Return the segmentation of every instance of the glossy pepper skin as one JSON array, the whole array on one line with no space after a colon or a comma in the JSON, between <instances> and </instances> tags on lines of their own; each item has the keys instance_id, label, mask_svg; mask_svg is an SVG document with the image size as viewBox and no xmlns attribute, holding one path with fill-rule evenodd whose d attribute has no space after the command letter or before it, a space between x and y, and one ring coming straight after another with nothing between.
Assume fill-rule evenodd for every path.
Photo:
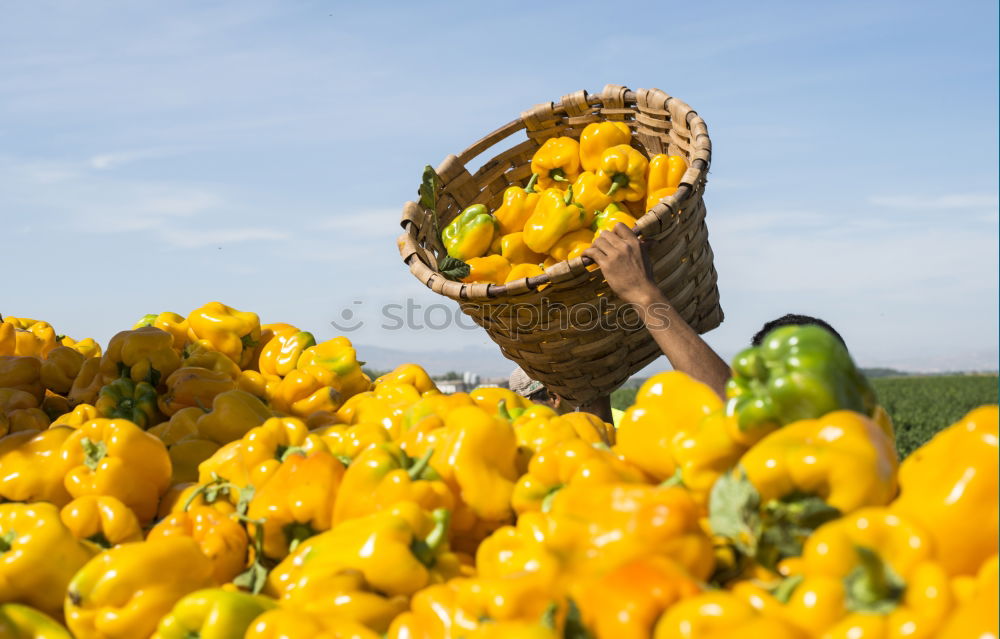
<instances>
[{"instance_id":1,"label":"glossy pepper skin","mask_svg":"<svg viewBox=\"0 0 1000 639\"><path fill-rule=\"evenodd\" d=\"M46 322L32 319L7 316L0 323L0 354L9 355L44 357L54 348L58 346L57 336L52 326Z\"/></svg>"},{"instance_id":2,"label":"glossy pepper skin","mask_svg":"<svg viewBox=\"0 0 1000 639\"><path fill-rule=\"evenodd\" d=\"M83 363L79 372L75 378L67 397L71 406L75 406L83 403L90 404L94 403L103 384L103 378L101 374L101 358L89 358Z\"/></svg>"},{"instance_id":3,"label":"glossy pepper skin","mask_svg":"<svg viewBox=\"0 0 1000 639\"><path fill-rule=\"evenodd\" d=\"M0 436L10 433L29 430L43 430L49 426L49 419L45 412L39 408L37 399L31 394L21 390L0 388Z\"/></svg>"},{"instance_id":4,"label":"glossy pepper skin","mask_svg":"<svg viewBox=\"0 0 1000 639\"><path fill-rule=\"evenodd\" d=\"M109 496L88 495L73 500L60 511L60 519L76 538L92 543L99 550L110 548L124 543L142 541L143 533L139 522L134 513L117 498Z\"/></svg>"},{"instance_id":5,"label":"glossy pepper skin","mask_svg":"<svg viewBox=\"0 0 1000 639\"><path fill-rule=\"evenodd\" d=\"M241 368L248 368L261 336L261 327L259 319L256 313L240 311L219 302L210 302L191 312L187 318L190 338L224 354Z\"/></svg>"},{"instance_id":6,"label":"glossy pepper skin","mask_svg":"<svg viewBox=\"0 0 1000 639\"><path fill-rule=\"evenodd\" d=\"M646 476L636 468L623 461L607 449L580 439L568 439L544 447L532 457L526 473L517 480L511 499L512 506L518 514L531 511L547 511L555 495L566 485L573 484L625 482L643 482Z\"/></svg>"},{"instance_id":7,"label":"glossy pepper skin","mask_svg":"<svg viewBox=\"0 0 1000 639\"><path fill-rule=\"evenodd\" d=\"M198 438L212 441L220 446L241 438L253 428L260 425L273 416L271 411L259 399L244 391L236 389L220 393L212 399L211 411L199 417L195 424Z\"/></svg>"},{"instance_id":8,"label":"glossy pepper skin","mask_svg":"<svg viewBox=\"0 0 1000 639\"><path fill-rule=\"evenodd\" d=\"M492 254L487 256L471 258L467 261L470 271L468 275L461 280L466 283L483 282L497 284L502 284L505 280L511 269L511 264L508 258L502 255Z\"/></svg>"},{"instance_id":9,"label":"glossy pepper skin","mask_svg":"<svg viewBox=\"0 0 1000 639\"><path fill-rule=\"evenodd\" d=\"M210 588L193 592L180 599L169 613L160 620L152 639L243 639L245 632L259 615L276 607L278 602L270 598L219 588Z\"/></svg>"},{"instance_id":10,"label":"glossy pepper skin","mask_svg":"<svg viewBox=\"0 0 1000 639\"><path fill-rule=\"evenodd\" d=\"M61 507L73 500L64 484L64 477L74 466L76 462L64 460L60 455L60 449L75 430L68 427L54 427L43 431L22 431L0 438L0 497L8 500L22 502L45 501Z\"/></svg>"},{"instance_id":11,"label":"glossy pepper skin","mask_svg":"<svg viewBox=\"0 0 1000 639\"><path fill-rule=\"evenodd\" d=\"M45 388L60 394L68 393L84 362L87 358L76 350L65 346L58 346L49 351L41 365L39 376Z\"/></svg>"},{"instance_id":12,"label":"glossy pepper skin","mask_svg":"<svg viewBox=\"0 0 1000 639\"><path fill-rule=\"evenodd\" d=\"M294 454L306 455L326 449L325 442L316 434L310 432L302 421L294 418L280 418L274 417L248 432L241 441L242 445L242 461L251 485L260 486L269 476L275 472L285 459Z\"/></svg>"},{"instance_id":13,"label":"glossy pepper skin","mask_svg":"<svg viewBox=\"0 0 1000 639\"><path fill-rule=\"evenodd\" d=\"M580 171L580 144L575 139L563 136L547 139L534 154L531 161L531 172L538 176L537 181L538 189L543 190L554 188L562 190L576 179Z\"/></svg>"},{"instance_id":14,"label":"glossy pepper skin","mask_svg":"<svg viewBox=\"0 0 1000 639\"><path fill-rule=\"evenodd\" d=\"M658 154L650 158L647 187L647 192L651 194L664 189L670 188L675 189L679 187L682 178L687 169L687 163L683 156L662 154Z\"/></svg>"},{"instance_id":15,"label":"glossy pepper skin","mask_svg":"<svg viewBox=\"0 0 1000 639\"><path fill-rule=\"evenodd\" d=\"M732 363L733 377L726 383L727 413L737 417L740 435L749 445L768 432L788 423L804 419L814 419L831 412L843 409L870 415L875 411L876 399L872 387L856 367L844 345L829 331L814 325L780 327L768 333L760 346L746 349L736 356Z\"/></svg>"},{"instance_id":16,"label":"glossy pepper skin","mask_svg":"<svg viewBox=\"0 0 1000 639\"><path fill-rule=\"evenodd\" d=\"M400 384L413 386L421 395L438 390L434 382L426 370L417 364L411 363L405 363L398 366L391 371L377 378L373 383L376 386L390 383L399 385Z\"/></svg>"},{"instance_id":17,"label":"glossy pepper skin","mask_svg":"<svg viewBox=\"0 0 1000 639\"><path fill-rule=\"evenodd\" d=\"M0 601L21 603L32 606L50 615L60 616L63 594L73 575L94 555L94 551L75 537L60 519L58 508L50 503L37 502L29 504L13 503L0 504Z\"/></svg>"},{"instance_id":18,"label":"glossy pepper skin","mask_svg":"<svg viewBox=\"0 0 1000 639\"><path fill-rule=\"evenodd\" d=\"M558 261L570 260L581 255L583 251L590 247L594 238L594 232L588 228L584 228L570 232L558 239L556 243L549 249L549 256Z\"/></svg>"},{"instance_id":19,"label":"glossy pepper skin","mask_svg":"<svg viewBox=\"0 0 1000 639\"><path fill-rule=\"evenodd\" d=\"M251 536L258 525L263 528L263 554L269 558L279 560L286 556L305 540L330 528L333 523L334 507L345 471L343 464L328 452L321 450L306 456L294 454L288 457L268 479L256 490L247 512L248 519L258 523L249 524L248 530Z\"/></svg>"},{"instance_id":20,"label":"glossy pepper skin","mask_svg":"<svg viewBox=\"0 0 1000 639\"><path fill-rule=\"evenodd\" d=\"M29 356L0 356L0 388L5 388L25 391L35 397L37 402L41 402L44 396L44 386L41 380L41 362L38 358Z\"/></svg>"},{"instance_id":21,"label":"glossy pepper skin","mask_svg":"<svg viewBox=\"0 0 1000 639\"><path fill-rule=\"evenodd\" d=\"M102 354L101 346L92 338L86 338L78 341L68 336L63 336L63 338L59 341L60 345L69 347L77 351L86 358L100 358Z\"/></svg>"},{"instance_id":22,"label":"glossy pepper skin","mask_svg":"<svg viewBox=\"0 0 1000 639\"><path fill-rule=\"evenodd\" d=\"M346 337L337 337L305 349L300 357L297 365L298 369L310 371L325 384L335 384L344 399L348 398L358 393L369 389L371 381L362 370L354 347Z\"/></svg>"},{"instance_id":23,"label":"glossy pepper skin","mask_svg":"<svg viewBox=\"0 0 1000 639\"><path fill-rule=\"evenodd\" d=\"M533 455L543 450L548 446L562 441L581 440L587 443L608 446L614 443L614 428L593 415L586 413L568 413L564 415L557 415L554 410L544 405L535 405L525 411L512 423L518 446L518 469L525 469Z\"/></svg>"},{"instance_id":24,"label":"glossy pepper skin","mask_svg":"<svg viewBox=\"0 0 1000 639\"><path fill-rule=\"evenodd\" d=\"M619 223L623 223L630 228L634 228L638 222L629 212L625 210L616 203L612 203L597 213L591 227L597 234L604 231L611 230Z\"/></svg>"},{"instance_id":25,"label":"glossy pepper skin","mask_svg":"<svg viewBox=\"0 0 1000 639\"><path fill-rule=\"evenodd\" d=\"M95 419L82 425L66 438L58 453L63 463L71 466L65 477L66 490L75 498L87 495L110 495L118 498L133 511L142 523L149 523L155 515L159 497L168 490L171 474L170 460L166 448L158 438L141 430L138 426L126 420Z\"/></svg>"},{"instance_id":26,"label":"glossy pepper skin","mask_svg":"<svg viewBox=\"0 0 1000 639\"><path fill-rule=\"evenodd\" d=\"M388 431L380 424L362 422L348 426L341 424L336 424L320 428L313 431L315 434L319 435L331 454L346 463L351 462L367 449L385 443L391 442L392 438Z\"/></svg>"},{"instance_id":27,"label":"glossy pepper skin","mask_svg":"<svg viewBox=\"0 0 1000 639\"><path fill-rule=\"evenodd\" d=\"M380 639L381 635L361 624L345 619L304 614L300 611L280 608L266 612L255 620L247 631L244 639Z\"/></svg>"},{"instance_id":28,"label":"glossy pepper skin","mask_svg":"<svg viewBox=\"0 0 1000 639\"><path fill-rule=\"evenodd\" d=\"M0 604L0 636L4 639L73 639L66 628L51 617L32 607L14 603Z\"/></svg>"},{"instance_id":29,"label":"glossy pepper skin","mask_svg":"<svg viewBox=\"0 0 1000 639\"><path fill-rule=\"evenodd\" d=\"M98 394L98 398L94 405L97 412L100 417L111 419L125 419L144 429L163 419L158 415L157 402L158 396L155 388L147 382L134 382L131 378L123 377L105 385Z\"/></svg>"},{"instance_id":30,"label":"glossy pepper skin","mask_svg":"<svg viewBox=\"0 0 1000 639\"><path fill-rule=\"evenodd\" d=\"M743 637L758 637L772 639L806 639L806 635L783 620L761 614L746 602L726 591L710 591L683 600L675 604L657 621L653 635L653 639L737 639Z\"/></svg>"},{"instance_id":31,"label":"glossy pepper skin","mask_svg":"<svg viewBox=\"0 0 1000 639\"><path fill-rule=\"evenodd\" d=\"M454 496L448 487L428 464L432 451L428 450L421 459L410 458L397 444L383 443L372 447L360 453L352 462L344 474L334 512L334 524L364 516L390 507L400 502L409 501L428 511L454 508Z\"/></svg>"},{"instance_id":32,"label":"glossy pepper skin","mask_svg":"<svg viewBox=\"0 0 1000 639\"><path fill-rule=\"evenodd\" d=\"M924 527L933 539L936 559L952 575L973 574L988 557L997 553L998 525L998 406L990 405L974 409L957 422L939 433L904 460L899 469L900 496L891 505L892 510ZM961 523L976 521L974 527Z\"/></svg>"},{"instance_id":33,"label":"glossy pepper skin","mask_svg":"<svg viewBox=\"0 0 1000 639\"><path fill-rule=\"evenodd\" d=\"M74 429L86 422L99 417L95 407L88 404L79 404L70 411L61 415L50 424L50 428L61 426L69 427Z\"/></svg>"},{"instance_id":34,"label":"glossy pepper skin","mask_svg":"<svg viewBox=\"0 0 1000 639\"><path fill-rule=\"evenodd\" d=\"M173 537L122 545L98 554L74 575L66 591L64 608L67 625L77 639L128 639L151 636L160 618L167 614L177 601L190 592L215 585L211 572L211 565L194 541L186 537Z\"/></svg>"},{"instance_id":35,"label":"glossy pepper skin","mask_svg":"<svg viewBox=\"0 0 1000 639\"><path fill-rule=\"evenodd\" d=\"M602 155L596 172L598 176L605 177L610 180L611 186L607 194L616 202L626 201L637 202L642 201L646 194L648 166L648 160L642 153L626 144L622 144L606 149Z\"/></svg>"},{"instance_id":36,"label":"glossy pepper skin","mask_svg":"<svg viewBox=\"0 0 1000 639\"><path fill-rule=\"evenodd\" d=\"M130 377L134 382L145 381L157 386L180 367L180 357L173 347L173 339L169 333L153 327L148 326L137 329L119 332L111 339L105 352L101 359L100 369L103 383L107 384L123 376Z\"/></svg>"},{"instance_id":37,"label":"glossy pepper skin","mask_svg":"<svg viewBox=\"0 0 1000 639\"><path fill-rule=\"evenodd\" d=\"M282 598L301 601L322 596L324 579L336 578L338 572L347 569L358 570L373 589L389 596L407 596L432 583L441 581L457 573L458 561L448 549L447 538L448 516L446 510L429 514L410 502L403 502L391 508L357 519L345 521L329 531L308 539L274 569L268 579L268 591Z\"/></svg>"},{"instance_id":38,"label":"glossy pepper skin","mask_svg":"<svg viewBox=\"0 0 1000 639\"><path fill-rule=\"evenodd\" d=\"M631 132L628 126L623 122L606 121L588 124L581 132L579 146L581 165L585 171L596 171L600 168L601 158L607 149L620 145L628 145L631 141Z\"/></svg>"},{"instance_id":39,"label":"glossy pepper skin","mask_svg":"<svg viewBox=\"0 0 1000 639\"><path fill-rule=\"evenodd\" d=\"M158 314L148 314L142 317L132 328L137 329L148 326L152 326L170 334L172 338L172 346L179 354L188 343L189 339L188 326L186 318L178 314L171 312L163 312Z\"/></svg>"},{"instance_id":40,"label":"glossy pepper skin","mask_svg":"<svg viewBox=\"0 0 1000 639\"><path fill-rule=\"evenodd\" d=\"M948 579L943 567L932 559L931 542L920 528L883 508L863 509L822 526L806 543L800 564L804 579L798 587L808 587L817 580L828 579L840 582L841 588L824 588L816 594L827 599L816 604L843 610L843 616L830 627L822 629L824 638L935 637L954 604Z\"/></svg>"},{"instance_id":41,"label":"glossy pepper skin","mask_svg":"<svg viewBox=\"0 0 1000 639\"><path fill-rule=\"evenodd\" d=\"M295 369L299 358L305 349L316 345L316 340L312 334L293 327L284 330L274 331L273 336L265 345L259 357L259 369L262 374L272 376L283 377Z\"/></svg>"},{"instance_id":42,"label":"glossy pepper skin","mask_svg":"<svg viewBox=\"0 0 1000 639\"><path fill-rule=\"evenodd\" d=\"M608 194L612 184L608 176L586 171L579 175L573 184L573 199L586 210L589 216L593 216L602 211L613 202L613 197Z\"/></svg>"},{"instance_id":43,"label":"glossy pepper skin","mask_svg":"<svg viewBox=\"0 0 1000 639\"><path fill-rule=\"evenodd\" d=\"M182 367L173 372L166 380L166 392L158 398L158 407L165 415L170 416L184 408L197 407L207 410L212 404L216 395L236 389L236 382L226 373L199 367Z\"/></svg>"},{"instance_id":44,"label":"glossy pepper skin","mask_svg":"<svg viewBox=\"0 0 1000 639\"><path fill-rule=\"evenodd\" d=\"M508 283L522 279L538 276L544 274L544 269L540 266L536 264L517 264L512 267L505 280L504 283Z\"/></svg>"},{"instance_id":45,"label":"glossy pepper skin","mask_svg":"<svg viewBox=\"0 0 1000 639\"><path fill-rule=\"evenodd\" d=\"M194 540L210 563L213 577L216 582L225 583L233 580L244 568L249 542L246 532L237 520L232 517L232 508L221 508L217 505L189 504L186 498L179 501L182 509L167 515L150 530L146 539L154 540L172 537L187 537Z\"/></svg>"},{"instance_id":46,"label":"glossy pepper skin","mask_svg":"<svg viewBox=\"0 0 1000 639\"><path fill-rule=\"evenodd\" d=\"M468 259L485 255L493 242L494 236L498 231L497 219L490 215L486 206L482 204L474 204L464 209L458 216L454 218L442 232L442 240L449 256L464 261Z\"/></svg>"},{"instance_id":47,"label":"glossy pepper skin","mask_svg":"<svg viewBox=\"0 0 1000 639\"><path fill-rule=\"evenodd\" d=\"M501 236L522 231L526 222L533 212L538 200L539 193L535 188L537 177L533 175L528 184L523 188L516 186L508 187L504 192L502 204L493 212L498 224L498 232Z\"/></svg>"},{"instance_id":48,"label":"glossy pepper skin","mask_svg":"<svg viewBox=\"0 0 1000 639\"><path fill-rule=\"evenodd\" d=\"M202 368L227 375L234 380L239 378L241 371L240 367L227 356L220 352L213 350L203 342L194 342L185 347L183 352L182 367L195 368Z\"/></svg>"},{"instance_id":49,"label":"glossy pepper skin","mask_svg":"<svg viewBox=\"0 0 1000 639\"><path fill-rule=\"evenodd\" d=\"M523 231L505 234L501 239L500 254L512 264L523 263L541 263L544 259L544 254L537 253L533 251L525 244Z\"/></svg>"},{"instance_id":50,"label":"glossy pepper skin","mask_svg":"<svg viewBox=\"0 0 1000 639\"><path fill-rule=\"evenodd\" d=\"M588 214L583 206L573 201L573 190L571 186L565 191L550 189L543 191L532 215L524 226L524 243L533 251L546 254L558 240L567 233L586 227L591 223L593 216Z\"/></svg>"}]
</instances>

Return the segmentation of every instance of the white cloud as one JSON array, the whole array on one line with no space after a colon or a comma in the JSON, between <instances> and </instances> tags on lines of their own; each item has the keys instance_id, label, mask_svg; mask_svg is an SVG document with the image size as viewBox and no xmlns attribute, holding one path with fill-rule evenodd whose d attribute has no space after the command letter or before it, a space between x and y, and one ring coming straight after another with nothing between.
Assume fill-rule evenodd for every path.
<instances>
[{"instance_id":1,"label":"white cloud","mask_svg":"<svg viewBox=\"0 0 1000 639\"><path fill-rule=\"evenodd\" d=\"M290 238L289 233L266 228L233 228L229 229L162 229L158 235L166 242L172 246L185 249L198 248L215 245L226 245L254 241L281 241Z\"/></svg>"},{"instance_id":2,"label":"white cloud","mask_svg":"<svg viewBox=\"0 0 1000 639\"><path fill-rule=\"evenodd\" d=\"M948 194L923 197L912 195L882 196L871 196L868 201L873 205L891 208L926 209L962 209L996 207L998 203L998 197L994 194L988 194L966 193L967 194Z\"/></svg>"},{"instance_id":3,"label":"white cloud","mask_svg":"<svg viewBox=\"0 0 1000 639\"><path fill-rule=\"evenodd\" d=\"M177 154L180 150L165 148L150 148L126 151L116 151L97 154L90 157L86 163L89 168L100 171L113 169L142 160L164 157Z\"/></svg>"}]
</instances>

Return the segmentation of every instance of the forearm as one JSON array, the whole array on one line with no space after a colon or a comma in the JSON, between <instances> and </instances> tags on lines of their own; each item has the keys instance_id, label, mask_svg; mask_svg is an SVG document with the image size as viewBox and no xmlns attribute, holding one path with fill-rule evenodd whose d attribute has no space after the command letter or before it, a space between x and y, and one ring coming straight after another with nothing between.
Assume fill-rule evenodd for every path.
<instances>
[{"instance_id":1,"label":"forearm","mask_svg":"<svg viewBox=\"0 0 1000 639\"><path fill-rule=\"evenodd\" d=\"M662 292L651 285L633 304L644 324L675 370L683 372L708 385L721 397L725 398L725 384L731 373L730 368L726 363L687 323L680 315Z\"/></svg>"}]
</instances>

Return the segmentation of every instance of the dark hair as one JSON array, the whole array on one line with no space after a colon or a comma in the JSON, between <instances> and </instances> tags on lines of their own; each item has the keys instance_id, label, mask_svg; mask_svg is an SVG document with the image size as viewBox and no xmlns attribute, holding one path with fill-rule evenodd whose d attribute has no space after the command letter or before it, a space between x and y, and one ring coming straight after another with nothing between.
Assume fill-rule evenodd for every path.
<instances>
[{"instance_id":1,"label":"dark hair","mask_svg":"<svg viewBox=\"0 0 1000 639\"><path fill-rule=\"evenodd\" d=\"M527 397L528 400L535 403L545 403L550 401L551 397L549 392L547 388L544 387L532 393L532 394Z\"/></svg>"},{"instance_id":2,"label":"dark hair","mask_svg":"<svg viewBox=\"0 0 1000 639\"><path fill-rule=\"evenodd\" d=\"M764 324L762 328L752 337L752 346L760 346L767 334L773 330L779 327L791 325L817 325L832 333L846 348L846 344L841 335L830 325L822 319L804 315L794 314L787 314L779 318L770 321Z\"/></svg>"}]
</instances>

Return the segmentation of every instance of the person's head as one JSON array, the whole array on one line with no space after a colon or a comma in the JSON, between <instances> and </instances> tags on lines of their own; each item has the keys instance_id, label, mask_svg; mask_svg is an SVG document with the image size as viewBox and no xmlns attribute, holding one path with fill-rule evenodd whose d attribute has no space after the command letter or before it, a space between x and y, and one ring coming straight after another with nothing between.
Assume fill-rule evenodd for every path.
<instances>
[{"instance_id":1,"label":"person's head","mask_svg":"<svg viewBox=\"0 0 1000 639\"><path fill-rule=\"evenodd\" d=\"M557 395L549 391L542 383L532 379L527 374L523 369L519 367L512 372L509 378L509 386L510 390L526 398L530 401L550 406L558 412L562 407L564 403L562 399Z\"/></svg>"},{"instance_id":2,"label":"person's head","mask_svg":"<svg viewBox=\"0 0 1000 639\"><path fill-rule=\"evenodd\" d=\"M760 346L767 334L777 328L790 325L817 325L832 333L846 348L846 344L841 335L828 323L821 319L805 315L793 314L787 314L779 318L770 321L764 324L760 330L752 337L752 346Z\"/></svg>"}]
</instances>

